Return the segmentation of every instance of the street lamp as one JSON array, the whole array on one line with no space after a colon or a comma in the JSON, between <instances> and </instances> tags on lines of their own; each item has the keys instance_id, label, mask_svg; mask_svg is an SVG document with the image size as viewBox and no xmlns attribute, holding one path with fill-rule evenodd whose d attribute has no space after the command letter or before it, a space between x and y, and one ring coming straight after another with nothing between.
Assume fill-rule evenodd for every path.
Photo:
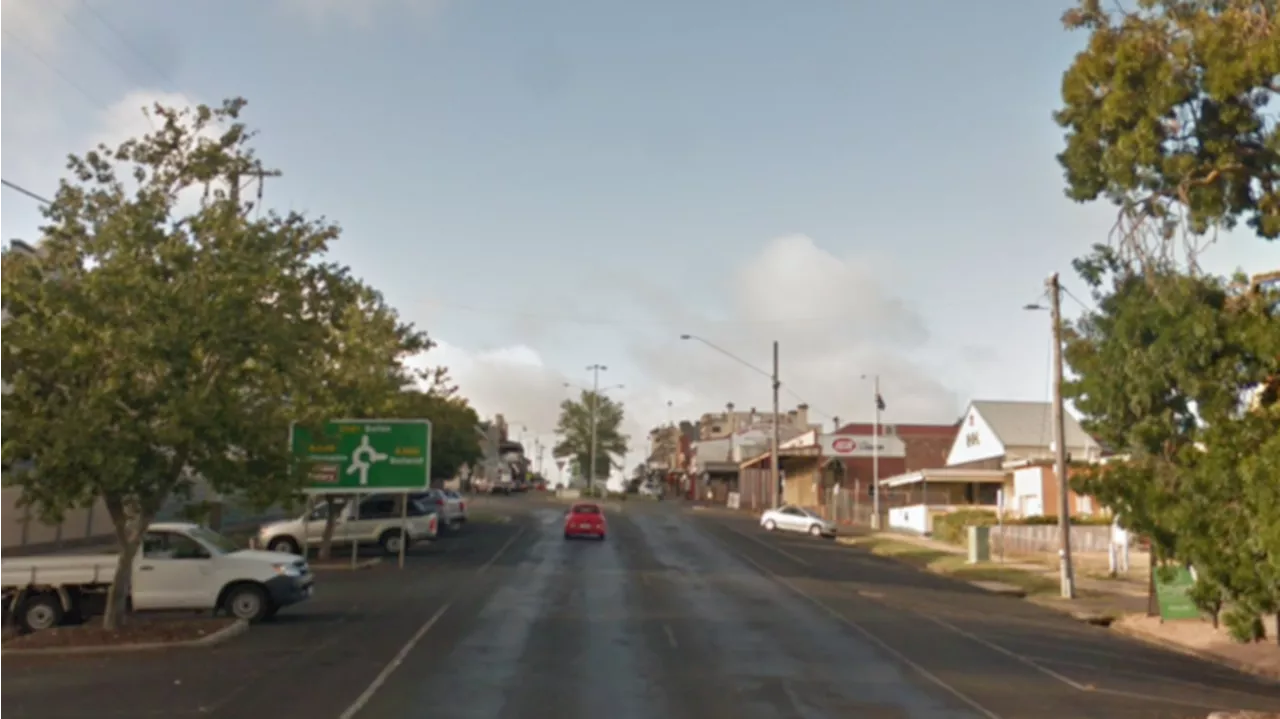
<instances>
[{"instance_id":1,"label":"street lamp","mask_svg":"<svg viewBox=\"0 0 1280 719\"><path fill-rule=\"evenodd\" d=\"M874 384L873 390L874 394L873 399L874 410L872 446L873 452L873 470L872 493L873 502L872 529L880 530L879 455L880 433L880 421L882 402L880 392L880 379L878 374L871 376ZM925 525L927 530L929 513L926 484L922 489L922 498L926 520ZM861 379L866 380L869 376L864 374Z\"/></svg>"},{"instance_id":2,"label":"street lamp","mask_svg":"<svg viewBox=\"0 0 1280 719\"><path fill-rule=\"evenodd\" d=\"M585 368L593 373L593 383L591 391L590 416L590 441L589 458L590 466L587 473L588 487L594 489L597 451L597 427L598 399L601 392L613 389L620 389L625 388L624 384L613 385L602 389L599 385L599 372L608 370L607 365L593 364ZM568 388L578 386L565 381L564 386Z\"/></svg>"},{"instance_id":3,"label":"street lamp","mask_svg":"<svg viewBox=\"0 0 1280 719\"><path fill-rule=\"evenodd\" d=\"M1045 282L1050 301L1049 307L1036 303L1025 305L1023 310L1034 311L1050 311L1052 330L1053 378L1053 404L1052 408L1055 452L1055 473L1059 492L1058 503L1059 525L1061 544L1059 553L1060 567L1061 597L1068 599L1075 598L1074 574L1072 565L1067 473L1067 462L1065 440L1065 411L1062 390L1064 373L1062 349L1061 290L1058 273L1053 273Z\"/></svg>"},{"instance_id":4,"label":"street lamp","mask_svg":"<svg viewBox=\"0 0 1280 719\"><path fill-rule=\"evenodd\" d=\"M779 396L780 383L779 376L779 344L776 340L772 342L773 358L773 373L766 372L734 354L701 337L690 334L681 334L680 339L697 341L757 373L770 378L772 393L772 405L771 470L775 508L781 505L783 494L779 465L780 425Z\"/></svg>"}]
</instances>

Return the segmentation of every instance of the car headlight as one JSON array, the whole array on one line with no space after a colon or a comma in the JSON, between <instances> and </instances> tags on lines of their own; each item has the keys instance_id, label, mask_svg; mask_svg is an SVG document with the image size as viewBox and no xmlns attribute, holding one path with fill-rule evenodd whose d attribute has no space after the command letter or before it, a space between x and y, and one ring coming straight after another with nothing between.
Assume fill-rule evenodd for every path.
<instances>
[{"instance_id":1,"label":"car headlight","mask_svg":"<svg viewBox=\"0 0 1280 719\"><path fill-rule=\"evenodd\" d=\"M301 576L301 572L297 566L291 563L287 563L285 564L278 564L272 565L275 572L281 576L292 577L297 577Z\"/></svg>"}]
</instances>

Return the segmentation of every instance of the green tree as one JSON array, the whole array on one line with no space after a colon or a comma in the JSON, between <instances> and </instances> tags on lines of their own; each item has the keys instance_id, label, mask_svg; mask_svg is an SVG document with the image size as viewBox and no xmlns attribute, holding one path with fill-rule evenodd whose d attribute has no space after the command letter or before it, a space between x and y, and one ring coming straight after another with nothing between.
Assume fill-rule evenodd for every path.
<instances>
[{"instance_id":1,"label":"green tree","mask_svg":"<svg viewBox=\"0 0 1280 719\"><path fill-rule=\"evenodd\" d=\"M1151 538L1154 557L1163 563L1191 564L1198 572L1195 600L1208 612L1227 607L1227 622L1239 639L1255 638L1259 615L1280 610L1280 545L1274 528L1276 488L1280 481L1273 443L1280 434L1280 415L1274 406L1246 412L1248 395L1280 369L1280 330L1272 294L1239 292L1238 286L1218 278L1187 275L1167 266L1127 263L1116 250L1098 246L1092 256L1076 263L1078 271L1094 288L1097 310L1086 314L1067 333L1066 358L1077 377L1065 389L1085 418L1085 426L1106 446L1126 456L1126 460L1082 469L1075 485L1115 509L1126 527Z\"/></svg>"},{"instance_id":2,"label":"green tree","mask_svg":"<svg viewBox=\"0 0 1280 719\"><path fill-rule=\"evenodd\" d=\"M613 468L622 468L621 463L628 449L628 436L622 433L621 427L625 417L623 405L601 393L583 391L577 400L567 399L562 402L556 432L559 440L553 449L553 457L568 459L574 473L585 478L589 477L587 470L591 465L592 418L595 418L596 440L596 460L594 476L598 480L607 480Z\"/></svg>"},{"instance_id":3,"label":"green tree","mask_svg":"<svg viewBox=\"0 0 1280 719\"><path fill-rule=\"evenodd\" d=\"M1120 208L1119 228L1126 248L1145 256L1169 257L1170 240L1181 227L1197 236L1244 221L1262 238L1280 237L1280 138L1272 104L1280 85L1280 28L1275 0L1139 0L1133 10L1114 9L1100 0L1082 0L1062 18L1067 29L1089 32L1087 47L1074 58L1062 81L1063 106L1054 117L1066 131L1066 149L1057 157L1065 170L1069 198L1083 202L1104 197Z\"/></svg>"},{"instance_id":4,"label":"green tree","mask_svg":"<svg viewBox=\"0 0 1280 719\"><path fill-rule=\"evenodd\" d=\"M402 393L414 384L416 377L403 363L411 356L429 350L433 345L427 337L399 319L397 313L386 304L381 294L357 282L349 281L342 285L338 311L324 318L329 337L320 366L322 373L321 396L314 399L315 403L329 408L329 418L374 418L397 417ZM331 559L333 537L339 512L337 495L325 494L322 500L326 506L325 523L317 551L319 560ZM307 470L298 466L294 471L301 477ZM344 498L354 502L355 496Z\"/></svg>"},{"instance_id":5,"label":"green tree","mask_svg":"<svg viewBox=\"0 0 1280 719\"><path fill-rule=\"evenodd\" d=\"M462 465L474 463L483 456L477 429L481 424L478 415L466 399L456 394L443 395L428 391L414 389L402 393L398 399L397 417L418 419L423 418L432 421L431 473L434 479L450 479L456 476Z\"/></svg>"},{"instance_id":6,"label":"green tree","mask_svg":"<svg viewBox=\"0 0 1280 719\"><path fill-rule=\"evenodd\" d=\"M240 190L246 180L270 175L249 146L252 135L238 118L245 102L233 99L216 108L154 108L152 134L69 158L70 179L63 181L46 213L38 258L6 252L2 276L6 320L3 341L4 415L3 457L6 465L30 467L5 476L44 519L57 521L65 511L104 499L121 550L103 624L110 629L121 622L129 593L132 563L146 528L168 497L185 493L200 478L221 493L237 493L262 506L294 496L300 484L283 438L291 419L317 426L338 408L339 388L359 366L355 357L386 369L405 347L400 336L378 345L367 334L344 331L346 320L361 314L352 298L369 297L343 268L325 260L328 247L340 234L336 226L296 214L252 213ZM187 200L198 201L195 210L179 215Z\"/></svg>"}]
</instances>

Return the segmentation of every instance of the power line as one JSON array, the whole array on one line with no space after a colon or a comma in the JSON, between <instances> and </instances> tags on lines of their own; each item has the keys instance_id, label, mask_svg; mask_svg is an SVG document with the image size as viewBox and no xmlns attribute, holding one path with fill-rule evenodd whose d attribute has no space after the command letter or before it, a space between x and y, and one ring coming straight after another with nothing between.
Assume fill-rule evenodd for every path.
<instances>
[{"instance_id":1,"label":"power line","mask_svg":"<svg viewBox=\"0 0 1280 719\"><path fill-rule=\"evenodd\" d=\"M439 308L558 323L611 326L670 326L674 321L662 319L634 319L613 317L562 315L529 312L502 308L485 307L432 300L427 304ZM847 316L802 317L752 320L748 319L699 319L698 322L720 326L771 326L816 323L830 323L847 321Z\"/></svg>"},{"instance_id":2,"label":"power line","mask_svg":"<svg viewBox=\"0 0 1280 719\"><path fill-rule=\"evenodd\" d=\"M115 66L124 74L127 79L133 80L133 72L111 54L97 36L89 32L77 22L65 8L59 8L59 11L64 21L73 28L89 39L90 41L108 61Z\"/></svg>"},{"instance_id":3,"label":"power line","mask_svg":"<svg viewBox=\"0 0 1280 719\"><path fill-rule=\"evenodd\" d=\"M0 178L0 184L47 206L52 204L51 201L17 184Z\"/></svg>"},{"instance_id":4,"label":"power line","mask_svg":"<svg viewBox=\"0 0 1280 719\"><path fill-rule=\"evenodd\" d=\"M154 63L142 52L113 24L91 4L85 0L79 0L80 4L90 13L105 27L117 37L126 48L161 79L171 87L173 83L167 73Z\"/></svg>"},{"instance_id":5,"label":"power line","mask_svg":"<svg viewBox=\"0 0 1280 719\"><path fill-rule=\"evenodd\" d=\"M105 111L108 106L86 90L68 75L56 67L41 54L30 46L23 40L4 27L0 27L0 34L17 44L41 64L60 78L70 87L78 92L92 104Z\"/></svg>"}]
</instances>

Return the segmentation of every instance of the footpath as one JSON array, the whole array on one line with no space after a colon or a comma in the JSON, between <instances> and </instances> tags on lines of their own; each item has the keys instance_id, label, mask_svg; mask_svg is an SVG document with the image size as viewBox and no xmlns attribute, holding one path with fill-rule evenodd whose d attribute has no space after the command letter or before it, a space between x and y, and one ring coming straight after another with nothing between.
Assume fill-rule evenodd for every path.
<instances>
[{"instance_id":1,"label":"footpath","mask_svg":"<svg viewBox=\"0 0 1280 719\"><path fill-rule=\"evenodd\" d=\"M1267 641L1247 644L1235 643L1223 629L1215 629L1209 619L1164 621L1147 615L1148 600L1146 554L1130 564L1134 571L1125 577L1106 578L1106 558L1084 555L1076 563L1076 599L1061 599L1057 555L1018 555L970 565L963 547L924 537L892 533L868 533L839 537L842 544L860 546L877 555L898 559L932 572L955 577L997 593L1017 595L1035 603L1146 642L1222 664L1255 675L1280 679L1280 645L1276 644L1277 629L1275 617L1267 619Z\"/></svg>"}]
</instances>

